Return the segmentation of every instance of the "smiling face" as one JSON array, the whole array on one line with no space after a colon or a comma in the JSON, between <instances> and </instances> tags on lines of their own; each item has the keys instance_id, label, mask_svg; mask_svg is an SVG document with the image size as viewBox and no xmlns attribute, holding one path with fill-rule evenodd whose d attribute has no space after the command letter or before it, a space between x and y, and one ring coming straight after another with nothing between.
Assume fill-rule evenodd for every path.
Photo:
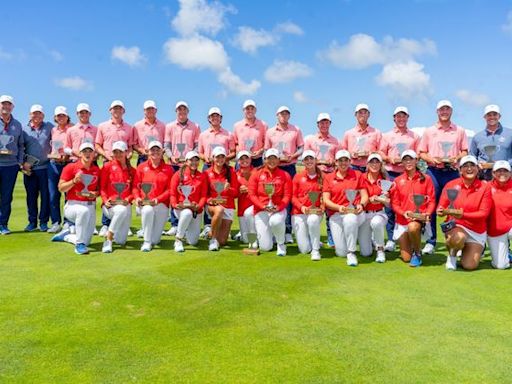
<instances>
[{"instance_id":1,"label":"smiling face","mask_svg":"<svg viewBox=\"0 0 512 384\"><path fill-rule=\"evenodd\" d=\"M120 106L114 106L114 107L110 109L110 111L112 118L119 120L122 120L123 116L125 112L124 108Z\"/></svg>"},{"instance_id":2,"label":"smiling face","mask_svg":"<svg viewBox=\"0 0 512 384\"><path fill-rule=\"evenodd\" d=\"M439 122L443 123L444 122L450 122L452 114L453 111L451 107L447 106L441 106L437 111Z\"/></svg>"},{"instance_id":3,"label":"smiling face","mask_svg":"<svg viewBox=\"0 0 512 384\"><path fill-rule=\"evenodd\" d=\"M495 112L488 112L484 117L485 120L487 124L487 126L492 128L497 126L499 122L501 116L499 113Z\"/></svg>"},{"instance_id":4,"label":"smiling face","mask_svg":"<svg viewBox=\"0 0 512 384\"><path fill-rule=\"evenodd\" d=\"M93 150L89 148L85 148L85 149L81 151L81 158L83 162L88 163L92 162L94 159L94 152Z\"/></svg>"},{"instance_id":5,"label":"smiling face","mask_svg":"<svg viewBox=\"0 0 512 384\"><path fill-rule=\"evenodd\" d=\"M368 170L373 173L379 173L381 172L382 164L379 160L374 158L368 164Z\"/></svg>"},{"instance_id":6,"label":"smiling face","mask_svg":"<svg viewBox=\"0 0 512 384\"><path fill-rule=\"evenodd\" d=\"M214 164L218 167L223 167L226 162L226 156L222 154L215 156L214 160Z\"/></svg>"},{"instance_id":7,"label":"smiling face","mask_svg":"<svg viewBox=\"0 0 512 384\"><path fill-rule=\"evenodd\" d=\"M411 157L412 156L406 156L402 159L402 163L406 172L410 173L416 171L416 167L417 161L416 159Z\"/></svg>"},{"instance_id":8,"label":"smiling face","mask_svg":"<svg viewBox=\"0 0 512 384\"><path fill-rule=\"evenodd\" d=\"M154 120L156 117L157 109L152 107L148 108L147 107L144 111L144 115L146 119L150 120Z\"/></svg>"},{"instance_id":9,"label":"smiling face","mask_svg":"<svg viewBox=\"0 0 512 384\"><path fill-rule=\"evenodd\" d=\"M273 156L269 156L265 159L265 163L267 167L271 170L275 169L279 164L279 159L277 156L271 155Z\"/></svg>"},{"instance_id":10,"label":"smiling face","mask_svg":"<svg viewBox=\"0 0 512 384\"><path fill-rule=\"evenodd\" d=\"M370 111L369 111L366 109L361 109L355 113L356 121L357 119L358 124L362 126L366 126L368 123L368 122L370 115Z\"/></svg>"},{"instance_id":11,"label":"smiling face","mask_svg":"<svg viewBox=\"0 0 512 384\"><path fill-rule=\"evenodd\" d=\"M7 101L5 101L1 103L1 114L4 115L9 115L11 114L13 109L14 109L14 105L11 103Z\"/></svg>"},{"instance_id":12,"label":"smiling face","mask_svg":"<svg viewBox=\"0 0 512 384\"><path fill-rule=\"evenodd\" d=\"M189 159L186 162L187 165L191 170L196 171L198 168L200 160L199 157L193 157Z\"/></svg>"},{"instance_id":13,"label":"smiling face","mask_svg":"<svg viewBox=\"0 0 512 384\"><path fill-rule=\"evenodd\" d=\"M502 168L503 169L499 169L493 172L493 175L494 179L498 181L499 183L504 184L508 182L510 180L512 173L506 169Z\"/></svg>"},{"instance_id":14,"label":"smiling face","mask_svg":"<svg viewBox=\"0 0 512 384\"><path fill-rule=\"evenodd\" d=\"M86 110L82 110L82 111L76 113L81 124L89 124L89 120L91 115L91 113Z\"/></svg>"},{"instance_id":15,"label":"smiling face","mask_svg":"<svg viewBox=\"0 0 512 384\"><path fill-rule=\"evenodd\" d=\"M241 168L246 168L250 166L251 164L251 160L248 155L243 155L238 161Z\"/></svg>"},{"instance_id":16,"label":"smiling face","mask_svg":"<svg viewBox=\"0 0 512 384\"><path fill-rule=\"evenodd\" d=\"M329 135L329 130L332 122L327 119L324 119L317 123L317 124L319 131L323 136L325 136Z\"/></svg>"},{"instance_id":17,"label":"smiling face","mask_svg":"<svg viewBox=\"0 0 512 384\"><path fill-rule=\"evenodd\" d=\"M117 149L113 151L113 155L114 159L120 162L122 162L126 159L125 152L120 150L117 150Z\"/></svg>"},{"instance_id":18,"label":"smiling face","mask_svg":"<svg viewBox=\"0 0 512 384\"><path fill-rule=\"evenodd\" d=\"M216 128L220 127L222 120L222 116L216 113L214 113L210 115L208 119L212 127L216 127Z\"/></svg>"},{"instance_id":19,"label":"smiling face","mask_svg":"<svg viewBox=\"0 0 512 384\"><path fill-rule=\"evenodd\" d=\"M478 169L477 165L471 162L467 162L460 166L460 173L462 178L468 181L472 181L477 178L478 173Z\"/></svg>"},{"instance_id":20,"label":"smiling face","mask_svg":"<svg viewBox=\"0 0 512 384\"><path fill-rule=\"evenodd\" d=\"M336 160L336 164L337 168L342 174L346 173L350 166L350 159L345 157L339 158L341 159Z\"/></svg>"},{"instance_id":21,"label":"smiling face","mask_svg":"<svg viewBox=\"0 0 512 384\"><path fill-rule=\"evenodd\" d=\"M163 152L161 148L157 146L154 146L149 149L149 157L153 162L158 163L159 163L162 158L162 156Z\"/></svg>"},{"instance_id":22,"label":"smiling face","mask_svg":"<svg viewBox=\"0 0 512 384\"><path fill-rule=\"evenodd\" d=\"M178 121L182 123L186 122L188 119L188 115L189 111L187 107L182 105L176 109L176 116Z\"/></svg>"},{"instance_id":23,"label":"smiling face","mask_svg":"<svg viewBox=\"0 0 512 384\"><path fill-rule=\"evenodd\" d=\"M30 113L30 119L33 124L37 126L39 126L42 122L44 118L44 114L41 112L37 111Z\"/></svg>"},{"instance_id":24,"label":"smiling face","mask_svg":"<svg viewBox=\"0 0 512 384\"><path fill-rule=\"evenodd\" d=\"M250 121L254 119L255 117L256 112L256 108L253 106L247 106L244 110L244 117L248 120Z\"/></svg>"},{"instance_id":25,"label":"smiling face","mask_svg":"<svg viewBox=\"0 0 512 384\"><path fill-rule=\"evenodd\" d=\"M55 118L56 121L59 126L65 126L68 122L68 116L64 114L58 114L60 115L56 115Z\"/></svg>"},{"instance_id":26,"label":"smiling face","mask_svg":"<svg viewBox=\"0 0 512 384\"><path fill-rule=\"evenodd\" d=\"M286 111L283 111L278 114L277 113L277 118L279 123L284 125L288 124L288 122L290 118L290 112Z\"/></svg>"},{"instance_id":27,"label":"smiling face","mask_svg":"<svg viewBox=\"0 0 512 384\"><path fill-rule=\"evenodd\" d=\"M316 159L312 156L307 156L303 161L305 168L308 172L311 172L316 170Z\"/></svg>"},{"instance_id":28,"label":"smiling face","mask_svg":"<svg viewBox=\"0 0 512 384\"><path fill-rule=\"evenodd\" d=\"M394 120L396 127L400 129L401 130L403 130L407 128L408 119L409 117L406 113L402 112L400 112L395 115L394 116Z\"/></svg>"}]
</instances>

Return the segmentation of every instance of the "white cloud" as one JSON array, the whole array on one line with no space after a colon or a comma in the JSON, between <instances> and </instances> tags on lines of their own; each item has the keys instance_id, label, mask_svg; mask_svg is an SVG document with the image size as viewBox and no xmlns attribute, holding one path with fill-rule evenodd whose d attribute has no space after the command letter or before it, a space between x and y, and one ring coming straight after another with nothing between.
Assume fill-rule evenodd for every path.
<instances>
[{"instance_id":1,"label":"white cloud","mask_svg":"<svg viewBox=\"0 0 512 384\"><path fill-rule=\"evenodd\" d=\"M279 37L271 32L262 29L258 30L253 29L249 27L242 26L238 28L238 32L233 41L234 45L239 48L244 52L252 54L256 53L259 48L267 46L274 45L279 41Z\"/></svg>"},{"instance_id":2,"label":"white cloud","mask_svg":"<svg viewBox=\"0 0 512 384\"><path fill-rule=\"evenodd\" d=\"M0 45L0 61L19 61L23 60L27 58L27 54L23 50L19 49L13 52L12 51L8 51L4 50Z\"/></svg>"},{"instance_id":3,"label":"white cloud","mask_svg":"<svg viewBox=\"0 0 512 384\"><path fill-rule=\"evenodd\" d=\"M52 57L54 61L59 62L63 61L64 59L64 57L62 53L56 50L50 50L49 53L51 57Z\"/></svg>"},{"instance_id":4,"label":"white cloud","mask_svg":"<svg viewBox=\"0 0 512 384\"><path fill-rule=\"evenodd\" d=\"M299 36L304 34L304 31L297 25L293 23L288 21L288 22L281 23L279 24L275 27L275 31L280 33L296 35L300 35Z\"/></svg>"},{"instance_id":5,"label":"white cloud","mask_svg":"<svg viewBox=\"0 0 512 384\"><path fill-rule=\"evenodd\" d=\"M171 23L172 27L183 36L190 36L199 33L204 33L212 35L216 35L219 31L223 29L226 23L225 18L225 13L236 13L236 9L231 6L226 6L217 1L209 3L205 0L179 0L180 5L180 9L178 13Z\"/></svg>"},{"instance_id":6,"label":"white cloud","mask_svg":"<svg viewBox=\"0 0 512 384\"><path fill-rule=\"evenodd\" d=\"M78 91L88 91L93 89L93 84L79 76L75 76L71 77L67 77L63 78L55 79L55 84L59 87L71 90Z\"/></svg>"},{"instance_id":7,"label":"white cloud","mask_svg":"<svg viewBox=\"0 0 512 384\"><path fill-rule=\"evenodd\" d=\"M267 68L264 74L266 80L273 83L284 83L289 82L297 78L310 76L312 74L312 70L305 64L299 62L293 61L287 61L275 60L271 66Z\"/></svg>"},{"instance_id":8,"label":"white cloud","mask_svg":"<svg viewBox=\"0 0 512 384\"><path fill-rule=\"evenodd\" d=\"M223 72L228 66L229 59L223 46L220 42L199 35L194 37L184 38L170 38L164 45L164 50L166 58L169 62L177 65L185 69L193 69L198 70L205 69L209 69L216 72Z\"/></svg>"},{"instance_id":9,"label":"white cloud","mask_svg":"<svg viewBox=\"0 0 512 384\"><path fill-rule=\"evenodd\" d=\"M9 61L13 59L14 58L14 54L10 53L11 52L5 51L1 46L0 49L0 60L5 61Z\"/></svg>"},{"instance_id":10,"label":"white cloud","mask_svg":"<svg viewBox=\"0 0 512 384\"><path fill-rule=\"evenodd\" d=\"M111 57L113 60L117 60L131 67L136 67L144 65L147 61L147 59L141 52L139 47L135 46L129 47L120 46L116 46L112 48Z\"/></svg>"},{"instance_id":11,"label":"white cloud","mask_svg":"<svg viewBox=\"0 0 512 384\"><path fill-rule=\"evenodd\" d=\"M507 15L507 19L506 23L502 25L502 30L506 33L512 36L512 11L509 11Z\"/></svg>"},{"instance_id":12,"label":"white cloud","mask_svg":"<svg viewBox=\"0 0 512 384\"><path fill-rule=\"evenodd\" d=\"M299 103L307 103L309 102L309 98L306 96L304 92L300 91L295 91L293 94L293 100Z\"/></svg>"},{"instance_id":13,"label":"white cloud","mask_svg":"<svg viewBox=\"0 0 512 384\"><path fill-rule=\"evenodd\" d=\"M490 103L490 97L486 94L475 92L465 89L461 89L456 91L456 96L463 102L471 106L478 107L482 107Z\"/></svg>"},{"instance_id":14,"label":"white cloud","mask_svg":"<svg viewBox=\"0 0 512 384\"><path fill-rule=\"evenodd\" d=\"M253 94L260 88L261 84L258 80L253 80L249 83L243 82L238 75L234 74L229 67L226 70L218 74L218 81L227 88L226 89L233 93L245 95Z\"/></svg>"},{"instance_id":15,"label":"white cloud","mask_svg":"<svg viewBox=\"0 0 512 384\"><path fill-rule=\"evenodd\" d=\"M404 62L398 62L386 64L382 69L382 71L376 78L377 84L389 87L398 94L404 97L410 97L414 95L425 96L431 92L430 81L430 76L424 72L424 65L423 65L412 60Z\"/></svg>"}]
</instances>

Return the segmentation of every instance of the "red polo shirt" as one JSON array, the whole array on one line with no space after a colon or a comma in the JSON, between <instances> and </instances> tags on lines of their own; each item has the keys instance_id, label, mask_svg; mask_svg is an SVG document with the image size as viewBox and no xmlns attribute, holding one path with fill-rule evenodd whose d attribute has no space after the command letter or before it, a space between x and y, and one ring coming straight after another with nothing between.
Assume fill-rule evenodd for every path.
<instances>
[{"instance_id":1,"label":"red polo shirt","mask_svg":"<svg viewBox=\"0 0 512 384\"><path fill-rule=\"evenodd\" d=\"M239 217L243 215L246 209L253 205L248 193L242 193L239 191L237 206L237 214ZM250 176L253 171L252 167L244 169L240 168L236 173L239 186L248 186L248 180Z\"/></svg>"},{"instance_id":2,"label":"red polo shirt","mask_svg":"<svg viewBox=\"0 0 512 384\"><path fill-rule=\"evenodd\" d=\"M190 202L194 202L199 206L198 212L202 212L206 201L208 189L207 175L197 170L195 173L191 173L189 167L186 167L181 169L173 175L171 182L171 207L176 208L178 204L184 202L185 198L179 188L179 185L189 185L193 187L191 194L188 198ZM183 174L181 173L183 169Z\"/></svg>"},{"instance_id":3,"label":"red polo shirt","mask_svg":"<svg viewBox=\"0 0 512 384\"><path fill-rule=\"evenodd\" d=\"M379 184L379 180L383 179L382 175L379 174L378 179L372 182L368 178L368 173L365 173L363 178L365 187L368 192L368 198L375 196L379 196L382 194L382 190ZM365 208L366 211L378 211L383 209L384 205L381 203L370 203L369 201Z\"/></svg>"},{"instance_id":4,"label":"red polo shirt","mask_svg":"<svg viewBox=\"0 0 512 384\"><path fill-rule=\"evenodd\" d=\"M158 203L162 203L169 207L170 189L169 191L170 182L173 172L173 168L162 160L156 168L149 159L148 161L141 163L137 168L135 179L133 186L133 192L134 198L144 198L145 196L140 187L140 183L150 182L154 185L152 189L147 196L151 199L156 199Z\"/></svg>"},{"instance_id":5,"label":"red polo shirt","mask_svg":"<svg viewBox=\"0 0 512 384\"><path fill-rule=\"evenodd\" d=\"M77 173L89 174L94 176L93 182L89 185L87 191L94 192L98 191L100 183L100 171L99 167L93 164L87 169L84 165L80 159L77 162L66 165L63 170L60 179L62 181L69 181L73 179ZM90 199L77 194L81 191L85 188L84 187L83 183L80 181L71 188L66 194L67 200L84 201L92 201Z\"/></svg>"},{"instance_id":6,"label":"red polo shirt","mask_svg":"<svg viewBox=\"0 0 512 384\"><path fill-rule=\"evenodd\" d=\"M325 179L323 185L323 192L330 192L330 199L333 203L347 207L349 206L349 202L346 197L345 191L348 189L353 189L358 190L365 189L365 185L362 173L356 170L348 169L344 177L341 177L337 171L325 175ZM355 207L361 200L360 193L358 193L353 203Z\"/></svg>"},{"instance_id":7,"label":"red polo shirt","mask_svg":"<svg viewBox=\"0 0 512 384\"><path fill-rule=\"evenodd\" d=\"M220 173L217 173L212 165L205 173L206 173L208 185L207 201L218 196L214 186L215 182L227 182L227 173L229 170L230 176L229 188L225 189L221 194L221 197L225 198L227 202L223 205L225 208L234 209L235 207L235 199L238 195L239 191L239 185L236 173L231 166L226 169L225 166Z\"/></svg>"},{"instance_id":8,"label":"red polo shirt","mask_svg":"<svg viewBox=\"0 0 512 384\"><path fill-rule=\"evenodd\" d=\"M487 221L487 231L488 235L494 237L502 235L509 232L512 227L512 180L509 180L506 184L502 186L494 180L489 184L491 189L492 203L491 212Z\"/></svg>"},{"instance_id":9,"label":"red polo shirt","mask_svg":"<svg viewBox=\"0 0 512 384\"><path fill-rule=\"evenodd\" d=\"M131 203L133 199L133 186L136 170L132 167L127 167L123 168L117 160L106 162L101 171L101 179L100 192L103 204L107 201L116 199L118 195L112 184L118 182L123 182L129 184L121 194L121 198Z\"/></svg>"},{"instance_id":10,"label":"red polo shirt","mask_svg":"<svg viewBox=\"0 0 512 384\"><path fill-rule=\"evenodd\" d=\"M277 211L281 211L287 207L290 201L292 193L292 181L288 173L279 168L276 168L271 172L266 166L254 171L249 180L249 195L254 207L254 215L263 210L264 210L269 201L269 197L265 192L264 183L273 183L275 188L274 193L272 196L272 204L277 207Z\"/></svg>"},{"instance_id":11,"label":"red polo shirt","mask_svg":"<svg viewBox=\"0 0 512 384\"><path fill-rule=\"evenodd\" d=\"M313 177L309 177L307 170L304 170L294 176L292 186L293 184L292 201L293 206L292 209L292 214L302 214L301 208L304 206L311 207L312 205L307 192L315 191L319 192L319 197L316 202L315 207L321 207L322 195L322 187L319 183L319 179L318 174Z\"/></svg>"}]
</instances>

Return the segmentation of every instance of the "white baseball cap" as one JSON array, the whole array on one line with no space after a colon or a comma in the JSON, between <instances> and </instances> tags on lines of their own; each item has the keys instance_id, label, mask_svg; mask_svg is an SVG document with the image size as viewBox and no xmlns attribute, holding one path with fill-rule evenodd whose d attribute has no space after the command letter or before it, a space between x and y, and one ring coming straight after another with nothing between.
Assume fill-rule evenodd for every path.
<instances>
[{"instance_id":1,"label":"white baseball cap","mask_svg":"<svg viewBox=\"0 0 512 384\"><path fill-rule=\"evenodd\" d=\"M400 159L402 160L407 156L412 157L410 158L416 159L417 157L417 156L416 152L410 149L408 149L401 153Z\"/></svg>"},{"instance_id":2,"label":"white baseball cap","mask_svg":"<svg viewBox=\"0 0 512 384\"><path fill-rule=\"evenodd\" d=\"M382 164L383 160L380 154L376 153L372 153L368 156L367 161L368 164L371 160L376 159L380 162L381 162Z\"/></svg>"},{"instance_id":3,"label":"white baseball cap","mask_svg":"<svg viewBox=\"0 0 512 384\"><path fill-rule=\"evenodd\" d=\"M238 161L241 157L245 156L249 156L247 157L251 158L251 154L250 152L246 150L241 150L243 151L238 152L236 158Z\"/></svg>"},{"instance_id":4,"label":"white baseball cap","mask_svg":"<svg viewBox=\"0 0 512 384\"><path fill-rule=\"evenodd\" d=\"M67 112L67 108L63 106L57 106L54 110L54 116L60 115L61 114L65 114L63 115L69 116Z\"/></svg>"},{"instance_id":5,"label":"white baseball cap","mask_svg":"<svg viewBox=\"0 0 512 384\"><path fill-rule=\"evenodd\" d=\"M369 111L370 111L369 106L367 104L361 103L359 104L357 104L355 108L355 113L356 113L361 110L364 109L368 110Z\"/></svg>"},{"instance_id":6,"label":"white baseball cap","mask_svg":"<svg viewBox=\"0 0 512 384\"><path fill-rule=\"evenodd\" d=\"M216 107L211 107L208 112L208 117L212 115L213 114L217 114L221 116L222 116L222 114L220 108Z\"/></svg>"},{"instance_id":7,"label":"white baseball cap","mask_svg":"<svg viewBox=\"0 0 512 384\"><path fill-rule=\"evenodd\" d=\"M331 118L329 114L327 113L319 113L317 117L317 123L323 120L327 120L331 121Z\"/></svg>"},{"instance_id":8,"label":"white baseball cap","mask_svg":"<svg viewBox=\"0 0 512 384\"><path fill-rule=\"evenodd\" d=\"M246 100L245 100L243 104L243 109L248 108L246 107L253 106L255 108L256 108L256 104L254 100L250 99Z\"/></svg>"},{"instance_id":9,"label":"white baseball cap","mask_svg":"<svg viewBox=\"0 0 512 384\"><path fill-rule=\"evenodd\" d=\"M499 160L495 162L493 166L492 171L496 171L500 169L505 169L510 172L512 170L509 162L505 160Z\"/></svg>"},{"instance_id":10,"label":"white baseball cap","mask_svg":"<svg viewBox=\"0 0 512 384\"><path fill-rule=\"evenodd\" d=\"M8 95L1 95L0 98L0 104L4 102L8 102L12 104L14 107L14 100L12 96Z\"/></svg>"},{"instance_id":11,"label":"white baseball cap","mask_svg":"<svg viewBox=\"0 0 512 384\"><path fill-rule=\"evenodd\" d=\"M88 142L84 142L80 145L79 150L80 152L86 149L90 149L94 151L94 147L93 143L86 141Z\"/></svg>"},{"instance_id":12,"label":"white baseball cap","mask_svg":"<svg viewBox=\"0 0 512 384\"><path fill-rule=\"evenodd\" d=\"M280 106L277 110L276 115L282 113L280 112L286 111L290 113L291 113L290 109L286 106L282 105L284 106Z\"/></svg>"},{"instance_id":13,"label":"white baseball cap","mask_svg":"<svg viewBox=\"0 0 512 384\"><path fill-rule=\"evenodd\" d=\"M499 106L494 104L489 104L491 105L487 105L484 110L484 116L488 113L493 112L497 112L495 113L501 114L500 112L500 108Z\"/></svg>"},{"instance_id":14,"label":"white baseball cap","mask_svg":"<svg viewBox=\"0 0 512 384\"><path fill-rule=\"evenodd\" d=\"M349 151L345 150L338 150L335 155L335 160L338 160L342 158L346 158L351 159L351 155L350 155Z\"/></svg>"},{"instance_id":15,"label":"white baseball cap","mask_svg":"<svg viewBox=\"0 0 512 384\"><path fill-rule=\"evenodd\" d=\"M127 151L127 144L123 141L117 141L113 143L112 147L112 151L117 150L123 151L123 152Z\"/></svg>"},{"instance_id":16,"label":"white baseball cap","mask_svg":"<svg viewBox=\"0 0 512 384\"><path fill-rule=\"evenodd\" d=\"M143 105L143 109L152 108L157 109L157 107L155 101L151 100L146 100Z\"/></svg>"},{"instance_id":17,"label":"white baseball cap","mask_svg":"<svg viewBox=\"0 0 512 384\"><path fill-rule=\"evenodd\" d=\"M149 142L147 148L150 149L156 146L157 148L158 146L161 150L163 147L161 142L157 140L154 140Z\"/></svg>"},{"instance_id":18,"label":"white baseball cap","mask_svg":"<svg viewBox=\"0 0 512 384\"><path fill-rule=\"evenodd\" d=\"M181 106L183 106L187 108L188 110L189 108L188 104L184 101L178 101L175 106L175 110L176 110Z\"/></svg>"},{"instance_id":19,"label":"white baseball cap","mask_svg":"<svg viewBox=\"0 0 512 384\"><path fill-rule=\"evenodd\" d=\"M393 113L393 117L394 116L399 113L404 113L408 115L409 116L408 108L404 106L399 106L397 107L396 107Z\"/></svg>"},{"instance_id":20,"label":"white baseball cap","mask_svg":"<svg viewBox=\"0 0 512 384\"><path fill-rule=\"evenodd\" d=\"M222 155L226 156L227 154L225 148L222 146L216 146L212 151L212 157L216 157L220 155Z\"/></svg>"},{"instance_id":21,"label":"white baseball cap","mask_svg":"<svg viewBox=\"0 0 512 384\"><path fill-rule=\"evenodd\" d=\"M453 108L452 103L448 100L440 100L437 104L436 110L437 108L437 110L445 106L447 106L451 108Z\"/></svg>"},{"instance_id":22,"label":"white baseball cap","mask_svg":"<svg viewBox=\"0 0 512 384\"><path fill-rule=\"evenodd\" d=\"M266 159L271 156L279 157L279 151L275 148L268 148L264 153L264 159Z\"/></svg>"},{"instance_id":23,"label":"white baseball cap","mask_svg":"<svg viewBox=\"0 0 512 384\"><path fill-rule=\"evenodd\" d=\"M189 160L195 157L199 158L199 154L195 151L190 151L188 152L187 152L185 156L185 160Z\"/></svg>"},{"instance_id":24,"label":"white baseball cap","mask_svg":"<svg viewBox=\"0 0 512 384\"><path fill-rule=\"evenodd\" d=\"M472 155L465 155L467 156L462 157L460 161L459 165L462 166L467 163L470 162L476 165L478 164L476 157Z\"/></svg>"},{"instance_id":25,"label":"white baseball cap","mask_svg":"<svg viewBox=\"0 0 512 384\"><path fill-rule=\"evenodd\" d=\"M76 112L87 111L90 113L91 113L91 110L89 104L85 103L79 103L76 108Z\"/></svg>"},{"instance_id":26,"label":"white baseball cap","mask_svg":"<svg viewBox=\"0 0 512 384\"><path fill-rule=\"evenodd\" d=\"M38 104L33 104L30 109L30 113L39 112L44 113L44 110L42 105Z\"/></svg>"},{"instance_id":27,"label":"white baseball cap","mask_svg":"<svg viewBox=\"0 0 512 384\"><path fill-rule=\"evenodd\" d=\"M120 100L114 100L111 104L109 110L117 106L119 106L123 108L124 110L125 108L124 103Z\"/></svg>"},{"instance_id":28,"label":"white baseball cap","mask_svg":"<svg viewBox=\"0 0 512 384\"><path fill-rule=\"evenodd\" d=\"M301 160L304 161L306 157L311 157L316 158L316 153L314 151L310 150L305 150L307 151L304 151L301 157Z\"/></svg>"}]
</instances>

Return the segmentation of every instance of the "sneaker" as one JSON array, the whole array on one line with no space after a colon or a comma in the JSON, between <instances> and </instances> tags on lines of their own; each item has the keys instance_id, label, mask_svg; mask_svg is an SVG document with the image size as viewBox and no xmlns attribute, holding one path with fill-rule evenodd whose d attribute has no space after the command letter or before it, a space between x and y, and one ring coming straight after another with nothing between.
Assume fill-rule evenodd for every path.
<instances>
[{"instance_id":1,"label":"sneaker","mask_svg":"<svg viewBox=\"0 0 512 384\"><path fill-rule=\"evenodd\" d=\"M357 256L353 253L348 253L347 256L347 265L350 266L354 267L358 265L358 261Z\"/></svg>"},{"instance_id":2,"label":"sneaker","mask_svg":"<svg viewBox=\"0 0 512 384\"><path fill-rule=\"evenodd\" d=\"M93 232L93 235L98 235L98 233L99 233L97 229L95 228Z\"/></svg>"},{"instance_id":3,"label":"sneaker","mask_svg":"<svg viewBox=\"0 0 512 384\"><path fill-rule=\"evenodd\" d=\"M172 227L167 231L163 232L165 235L172 236L176 236L177 231L177 227Z\"/></svg>"},{"instance_id":4,"label":"sneaker","mask_svg":"<svg viewBox=\"0 0 512 384\"><path fill-rule=\"evenodd\" d=\"M209 242L209 251L218 251L219 249L219 244L217 240L218 239L212 238Z\"/></svg>"},{"instance_id":5,"label":"sneaker","mask_svg":"<svg viewBox=\"0 0 512 384\"><path fill-rule=\"evenodd\" d=\"M377 252L377 256L375 260L378 263L384 263L386 261L386 257L385 252L384 250L378 250Z\"/></svg>"},{"instance_id":6,"label":"sneaker","mask_svg":"<svg viewBox=\"0 0 512 384\"><path fill-rule=\"evenodd\" d=\"M418 267L422 265L422 261L421 256L417 253L413 253L413 254L409 263L409 266L412 267Z\"/></svg>"},{"instance_id":7,"label":"sneaker","mask_svg":"<svg viewBox=\"0 0 512 384\"><path fill-rule=\"evenodd\" d=\"M105 237L107 233L108 229L108 226L104 225L103 225L100 230L98 235L101 237Z\"/></svg>"},{"instance_id":8,"label":"sneaker","mask_svg":"<svg viewBox=\"0 0 512 384\"><path fill-rule=\"evenodd\" d=\"M286 244L277 244L277 253L276 251L277 256L285 256L287 253L287 249Z\"/></svg>"},{"instance_id":9,"label":"sneaker","mask_svg":"<svg viewBox=\"0 0 512 384\"><path fill-rule=\"evenodd\" d=\"M0 235L7 235L11 233L12 232L8 229L7 225L0 225Z\"/></svg>"},{"instance_id":10,"label":"sneaker","mask_svg":"<svg viewBox=\"0 0 512 384\"><path fill-rule=\"evenodd\" d=\"M144 236L143 229L139 229L136 233L137 238L143 238Z\"/></svg>"},{"instance_id":11,"label":"sneaker","mask_svg":"<svg viewBox=\"0 0 512 384\"><path fill-rule=\"evenodd\" d=\"M65 222L62 227L62 229L68 229L70 228L70 224L69 222Z\"/></svg>"},{"instance_id":12,"label":"sneaker","mask_svg":"<svg viewBox=\"0 0 512 384\"><path fill-rule=\"evenodd\" d=\"M186 251L184 249L183 243L181 239L175 239L174 247L174 251L177 252L182 252Z\"/></svg>"},{"instance_id":13,"label":"sneaker","mask_svg":"<svg viewBox=\"0 0 512 384\"><path fill-rule=\"evenodd\" d=\"M89 252L86 245L83 243L78 243L75 247L75 253L79 255L81 255L88 254Z\"/></svg>"},{"instance_id":14,"label":"sneaker","mask_svg":"<svg viewBox=\"0 0 512 384\"><path fill-rule=\"evenodd\" d=\"M391 240L388 240L385 245L384 247L384 251L387 252L391 252L395 251L395 242Z\"/></svg>"},{"instance_id":15,"label":"sneaker","mask_svg":"<svg viewBox=\"0 0 512 384\"><path fill-rule=\"evenodd\" d=\"M48 230L47 228L47 233L58 233L60 231L61 227L59 223L54 223Z\"/></svg>"},{"instance_id":16,"label":"sneaker","mask_svg":"<svg viewBox=\"0 0 512 384\"><path fill-rule=\"evenodd\" d=\"M60 232L53 236L51 240L53 242L63 242L66 235L70 234L70 232L69 227L68 229L64 229Z\"/></svg>"},{"instance_id":17,"label":"sneaker","mask_svg":"<svg viewBox=\"0 0 512 384\"><path fill-rule=\"evenodd\" d=\"M424 254L433 255L434 253L435 248L432 244L428 243L427 243L422 250L422 254Z\"/></svg>"},{"instance_id":18,"label":"sneaker","mask_svg":"<svg viewBox=\"0 0 512 384\"><path fill-rule=\"evenodd\" d=\"M287 233L286 235L285 233L285 243L288 244L292 244L294 242L292 234Z\"/></svg>"},{"instance_id":19,"label":"sneaker","mask_svg":"<svg viewBox=\"0 0 512 384\"><path fill-rule=\"evenodd\" d=\"M311 260L313 261L317 261L321 260L321 256L319 250L313 250L311 253Z\"/></svg>"},{"instance_id":20,"label":"sneaker","mask_svg":"<svg viewBox=\"0 0 512 384\"><path fill-rule=\"evenodd\" d=\"M102 252L105 253L112 253L112 241L110 240L105 240L102 247Z\"/></svg>"},{"instance_id":21,"label":"sneaker","mask_svg":"<svg viewBox=\"0 0 512 384\"><path fill-rule=\"evenodd\" d=\"M143 243L140 250L143 252L150 252L152 248L151 243L149 242L143 242Z\"/></svg>"},{"instance_id":22,"label":"sneaker","mask_svg":"<svg viewBox=\"0 0 512 384\"><path fill-rule=\"evenodd\" d=\"M240 231L237 233L232 235L231 238L234 241L241 241L242 239L242 235Z\"/></svg>"},{"instance_id":23,"label":"sneaker","mask_svg":"<svg viewBox=\"0 0 512 384\"><path fill-rule=\"evenodd\" d=\"M39 230L42 232L47 232L49 228L47 224L48 223L40 223Z\"/></svg>"},{"instance_id":24,"label":"sneaker","mask_svg":"<svg viewBox=\"0 0 512 384\"><path fill-rule=\"evenodd\" d=\"M76 228L74 224L69 226L69 230L71 234L76 234ZM96 233L95 233L97 236L97 231L95 229Z\"/></svg>"},{"instance_id":25,"label":"sneaker","mask_svg":"<svg viewBox=\"0 0 512 384\"><path fill-rule=\"evenodd\" d=\"M30 223L25 227L24 231L27 232L32 232L36 230L37 229L37 225L34 223Z\"/></svg>"},{"instance_id":26,"label":"sneaker","mask_svg":"<svg viewBox=\"0 0 512 384\"><path fill-rule=\"evenodd\" d=\"M447 259L445 266L446 270L451 271L455 271L457 268L457 260L456 256L448 256Z\"/></svg>"},{"instance_id":27,"label":"sneaker","mask_svg":"<svg viewBox=\"0 0 512 384\"><path fill-rule=\"evenodd\" d=\"M211 232L211 227L210 225L206 225L203 230L200 234L199 237L205 239L209 237Z\"/></svg>"},{"instance_id":28,"label":"sneaker","mask_svg":"<svg viewBox=\"0 0 512 384\"><path fill-rule=\"evenodd\" d=\"M131 237L132 235L133 237L133 233L131 229L130 228L127 234L127 236Z\"/></svg>"}]
</instances>

